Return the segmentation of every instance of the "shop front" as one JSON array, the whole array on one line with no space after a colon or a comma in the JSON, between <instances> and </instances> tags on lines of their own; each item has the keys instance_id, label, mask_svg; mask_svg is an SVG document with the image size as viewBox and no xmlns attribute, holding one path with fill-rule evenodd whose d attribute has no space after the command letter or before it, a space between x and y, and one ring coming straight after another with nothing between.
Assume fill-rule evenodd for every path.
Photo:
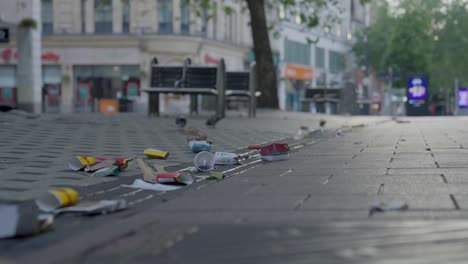
<instances>
[{"instance_id":1,"label":"shop front","mask_svg":"<svg viewBox=\"0 0 468 264\"><path fill-rule=\"evenodd\" d=\"M100 112L104 113L127 112L134 112L136 105L133 101L140 96L140 81L139 77L140 69L139 65L108 65L104 66L96 65L91 65L87 66L73 66L74 80L74 112Z\"/></svg>"},{"instance_id":2,"label":"shop front","mask_svg":"<svg viewBox=\"0 0 468 264\"><path fill-rule=\"evenodd\" d=\"M311 82L313 78L313 68L311 67L294 64L286 64L284 68L284 74L283 72L284 82L284 109L287 111L304 111L301 103L304 99L306 89L307 89L311 86Z\"/></svg>"}]
</instances>

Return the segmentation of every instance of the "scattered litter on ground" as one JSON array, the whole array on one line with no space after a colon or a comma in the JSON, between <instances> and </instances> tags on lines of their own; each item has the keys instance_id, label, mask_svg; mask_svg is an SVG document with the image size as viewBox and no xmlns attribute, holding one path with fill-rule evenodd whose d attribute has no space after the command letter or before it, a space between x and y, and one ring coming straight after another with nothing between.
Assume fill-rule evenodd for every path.
<instances>
[{"instance_id":1,"label":"scattered litter on ground","mask_svg":"<svg viewBox=\"0 0 468 264\"><path fill-rule=\"evenodd\" d=\"M267 145L261 148L260 153L260 155L264 156L268 156L284 154L289 152L290 150L289 145L287 144L283 144L275 143L273 144Z\"/></svg>"},{"instance_id":2,"label":"scattered litter on ground","mask_svg":"<svg viewBox=\"0 0 468 264\"><path fill-rule=\"evenodd\" d=\"M0 205L0 239L18 237L23 237L36 235L46 230L51 227L54 221L53 215L41 215L36 205L34 204L25 204L23 205Z\"/></svg>"},{"instance_id":3,"label":"scattered litter on ground","mask_svg":"<svg viewBox=\"0 0 468 264\"><path fill-rule=\"evenodd\" d=\"M98 201L82 202L77 205L58 209L54 211L55 214L64 213L77 213L85 215L89 215L106 214L126 209L127 205L126 200L121 199L119 200L104 200Z\"/></svg>"},{"instance_id":4,"label":"scattered litter on ground","mask_svg":"<svg viewBox=\"0 0 468 264\"><path fill-rule=\"evenodd\" d=\"M322 119L319 121L319 124L321 128L325 127L325 126L327 122L326 120Z\"/></svg>"},{"instance_id":5,"label":"scattered litter on ground","mask_svg":"<svg viewBox=\"0 0 468 264\"><path fill-rule=\"evenodd\" d=\"M341 137L343 134L341 129L338 129L336 132L336 137Z\"/></svg>"},{"instance_id":6,"label":"scattered litter on ground","mask_svg":"<svg viewBox=\"0 0 468 264\"><path fill-rule=\"evenodd\" d=\"M169 157L170 153L166 151L150 148L144 150L144 154L149 158L163 159L167 159Z\"/></svg>"},{"instance_id":7,"label":"scattered litter on ground","mask_svg":"<svg viewBox=\"0 0 468 264\"><path fill-rule=\"evenodd\" d=\"M205 151L202 151L195 156L194 160L194 164L196 168L200 171L209 171L213 169L214 167L215 162L214 155L209 152Z\"/></svg>"},{"instance_id":8,"label":"scattered litter on ground","mask_svg":"<svg viewBox=\"0 0 468 264\"><path fill-rule=\"evenodd\" d=\"M215 171L209 171L211 172L207 175L199 175L195 176L196 178L206 180L220 180L224 178L226 176L223 173Z\"/></svg>"},{"instance_id":9,"label":"scattered litter on ground","mask_svg":"<svg viewBox=\"0 0 468 264\"><path fill-rule=\"evenodd\" d=\"M309 134L309 127L305 126L301 126L299 129L299 130L295 136L294 137L295 140L298 140L305 139L303 138Z\"/></svg>"},{"instance_id":10,"label":"scattered litter on ground","mask_svg":"<svg viewBox=\"0 0 468 264\"><path fill-rule=\"evenodd\" d=\"M187 123L187 119L186 118L182 116L177 116L175 122L177 127L182 128L184 128L185 127Z\"/></svg>"},{"instance_id":11,"label":"scattered litter on ground","mask_svg":"<svg viewBox=\"0 0 468 264\"><path fill-rule=\"evenodd\" d=\"M241 163L239 161L240 159L239 155L235 153L225 152L215 152L214 158L215 160L215 165L237 165Z\"/></svg>"},{"instance_id":12,"label":"scattered litter on ground","mask_svg":"<svg viewBox=\"0 0 468 264\"><path fill-rule=\"evenodd\" d=\"M356 125L352 125L351 128L362 128L366 126L365 124L354 124Z\"/></svg>"},{"instance_id":13,"label":"scattered litter on ground","mask_svg":"<svg viewBox=\"0 0 468 264\"><path fill-rule=\"evenodd\" d=\"M192 152L194 153L198 153L204 151L211 151L211 145L209 142L205 141L190 141L189 144L189 146Z\"/></svg>"},{"instance_id":14,"label":"scattered litter on ground","mask_svg":"<svg viewBox=\"0 0 468 264\"><path fill-rule=\"evenodd\" d=\"M289 159L290 155L288 154L280 154L282 155L266 156L260 156L261 159L265 161L270 161L268 162L277 161L285 160Z\"/></svg>"},{"instance_id":15,"label":"scattered litter on ground","mask_svg":"<svg viewBox=\"0 0 468 264\"><path fill-rule=\"evenodd\" d=\"M189 127L185 129L184 130L187 135L187 142L194 141L206 141L208 138L206 134L197 128Z\"/></svg>"},{"instance_id":16,"label":"scattered litter on ground","mask_svg":"<svg viewBox=\"0 0 468 264\"><path fill-rule=\"evenodd\" d=\"M119 166L119 162L115 159L108 159L100 162L95 163L90 165L88 165L84 168L85 172L95 172L102 169L111 167L115 166Z\"/></svg>"},{"instance_id":17,"label":"scattered litter on ground","mask_svg":"<svg viewBox=\"0 0 468 264\"><path fill-rule=\"evenodd\" d=\"M124 184L120 186L126 187L140 189L146 190L161 191L171 191L179 189L183 187L184 186L178 185L169 185L165 184L153 183L146 182L140 179L136 179L131 185L126 185Z\"/></svg>"},{"instance_id":18,"label":"scattered litter on ground","mask_svg":"<svg viewBox=\"0 0 468 264\"><path fill-rule=\"evenodd\" d=\"M118 176L120 172L120 168L117 166L112 166L110 167L106 167L98 170L92 174L92 177L101 177L114 176Z\"/></svg>"},{"instance_id":19,"label":"scattered litter on ground","mask_svg":"<svg viewBox=\"0 0 468 264\"><path fill-rule=\"evenodd\" d=\"M396 119L395 122L399 124L407 124L412 122L408 120L402 120Z\"/></svg>"},{"instance_id":20,"label":"scattered litter on ground","mask_svg":"<svg viewBox=\"0 0 468 264\"><path fill-rule=\"evenodd\" d=\"M211 180L220 180L224 178L226 176L223 173L215 171L211 171L209 177L206 179Z\"/></svg>"},{"instance_id":21,"label":"scattered litter on ground","mask_svg":"<svg viewBox=\"0 0 468 264\"><path fill-rule=\"evenodd\" d=\"M193 183L193 178L189 173L185 172L168 172L166 173L160 173L156 174L155 179L157 183L164 184L174 184L185 185L189 185Z\"/></svg>"},{"instance_id":22,"label":"scattered litter on ground","mask_svg":"<svg viewBox=\"0 0 468 264\"><path fill-rule=\"evenodd\" d=\"M98 157L80 156L76 156L68 162L68 166L71 170L78 171L84 170L87 173L85 174L93 177L117 176L123 170L128 167L128 163L134 159L132 158L116 158Z\"/></svg>"},{"instance_id":23,"label":"scattered litter on ground","mask_svg":"<svg viewBox=\"0 0 468 264\"><path fill-rule=\"evenodd\" d=\"M263 146L260 144L251 144L253 145L249 145L248 148L249 149L255 149L260 150Z\"/></svg>"},{"instance_id":24,"label":"scattered litter on ground","mask_svg":"<svg viewBox=\"0 0 468 264\"><path fill-rule=\"evenodd\" d=\"M215 127L215 126L219 121L223 119L223 117L217 116L213 116L211 117L206 121L206 125L208 126Z\"/></svg>"},{"instance_id":25,"label":"scattered litter on ground","mask_svg":"<svg viewBox=\"0 0 468 264\"><path fill-rule=\"evenodd\" d=\"M387 203L381 202L377 202L372 204L371 205L369 211L369 216L371 216L376 212L396 211L405 211L409 209L409 207L407 203L403 202L395 202Z\"/></svg>"},{"instance_id":26,"label":"scattered litter on ground","mask_svg":"<svg viewBox=\"0 0 468 264\"><path fill-rule=\"evenodd\" d=\"M260 151L260 158L265 161L277 161L289 159L289 153L290 149L288 145L289 144L282 144L274 143L276 144L271 144L263 147Z\"/></svg>"},{"instance_id":27,"label":"scattered litter on ground","mask_svg":"<svg viewBox=\"0 0 468 264\"><path fill-rule=\"evenodd\" d=\"M78 202L79 198L79 194L76 190L69 188L62 188L50 190L35 200L35 202L41 211L47 212L51 212L57 209L74 205Z\"/></svg>"},{"instance_id":28,"label":"scattered litter on ground","mask_svg":"<svg viewBox=\"0 0 468 264\"><path fill-rule=\"evenodd\" d=\"M143 174L143 179L146 181L155 181L155 171L144 161L140 158L138 160L137 158L137 163Z\"/></svg>"},{"instance_id":29,"label":"scattered litter on ground","mask_svg":"<svg viewBox=\"0 0 468 264\"><path fill-rule=\"evenodd\" d=\"M78 171L84 169L86 166L91 165L96 163L96 159L92 157L84 156L74 156L73 159L68 162L68 166L71 170Z\"/></svg>"}]
</instances>

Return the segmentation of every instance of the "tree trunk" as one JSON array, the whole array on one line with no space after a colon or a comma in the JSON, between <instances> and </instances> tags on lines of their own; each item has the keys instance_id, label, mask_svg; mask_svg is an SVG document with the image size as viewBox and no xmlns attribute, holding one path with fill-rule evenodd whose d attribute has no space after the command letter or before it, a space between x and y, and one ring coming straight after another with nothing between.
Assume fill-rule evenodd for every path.
<instances>
[{"instance_id":1,"label":"tree trunk","mask_svg":"<svg viewBox=\"0 0 468 264\"><path fill-rule=\"evenodd\" d=\"M269 36L265 11L265 0L246 0L250 14L252 33L254 45L254 50L256 61L257 85L257 90L263 94L259 97L258 104L259 107L273 108L278 109L277 82L277 78L276 69L273 62L273 59Z\"/></svg>"}]
</instances>

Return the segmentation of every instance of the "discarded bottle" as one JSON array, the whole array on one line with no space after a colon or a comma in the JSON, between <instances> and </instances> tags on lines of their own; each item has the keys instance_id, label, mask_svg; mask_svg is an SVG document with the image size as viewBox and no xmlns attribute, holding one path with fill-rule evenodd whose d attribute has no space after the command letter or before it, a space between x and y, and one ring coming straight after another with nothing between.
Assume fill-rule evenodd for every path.
<instances>
[{"instance_id":1,"label":"discarded bottle","mask_svg":"<svg viewBox=\"0 0 468 264\"><path fill-rule=\"evenodd\" d=\"M214 157L211 153L206 151L202 151L195 156L194 160L194 164L196 168L200 171L209 171L213 169L214 167Z\"/></svg>"},{"instance_id":2,"label":"discarded bottle","mask_svg":"<svg viewBox=\"0 0 468 264\"><path fill-rule=\"evenodd\" d=\"M235 153L225 152L216 152L214 156L215 162L215 164L224 165L234 165L239 164L239 155Z\"/></svg>"}]
</instances>

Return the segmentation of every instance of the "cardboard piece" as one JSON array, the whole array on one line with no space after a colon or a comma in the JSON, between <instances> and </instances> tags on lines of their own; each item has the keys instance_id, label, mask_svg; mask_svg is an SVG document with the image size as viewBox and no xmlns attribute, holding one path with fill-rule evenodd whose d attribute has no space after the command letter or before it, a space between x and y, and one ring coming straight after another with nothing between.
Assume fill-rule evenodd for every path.
<instances>
[{"instance_id":1,"label":"cardboard piece","mask_svg":"<svg viewBox=\"0 0 468 264\"><path fill-rule=\"evenodd\" d=\"M166 159L169 157L170 153L166 151L150 148L144 150L144 154L149 158Z\"/></svg>"},{"instance_id":2,"label":"cardboard piece","mask_svg":"<svg viewBox=\"0 0 468 264\"><path fill-rule=\"evenodd\" d=\"M155 171L145 162L140 158L138 160L137 158L137 163L143 174L143 179L148 182L155 182Z\"/></svg>"},{"instance_id":3,"label":"cardboard piece","mask_svg":"<svg viewBox=\"0 0 468 264\"><path fill-rule=\"evenodd\" d=\"M98 201L82 202L77 205L59 209L58 209L53 212L57 214L62 213L78 213L86 215L106 214L126 209L128 203L122 199L120 200L104 200Z\"/></svg>"},{"instance_id":4,"label":"cardboard piece","mask_svg":"<svg viewBox=\"0 0 468 264\"><path fill-rule=\"evenodd\" d=\"M146 190L161 191L165 191L163 192L169 191L173 191L181 188L184 186L178 185L171 185L155 183L149 183L144 181L140 179L136 179L131 185L122 185L120 186L126 187L140 189Z\"/></svg>"}]
</instances>

